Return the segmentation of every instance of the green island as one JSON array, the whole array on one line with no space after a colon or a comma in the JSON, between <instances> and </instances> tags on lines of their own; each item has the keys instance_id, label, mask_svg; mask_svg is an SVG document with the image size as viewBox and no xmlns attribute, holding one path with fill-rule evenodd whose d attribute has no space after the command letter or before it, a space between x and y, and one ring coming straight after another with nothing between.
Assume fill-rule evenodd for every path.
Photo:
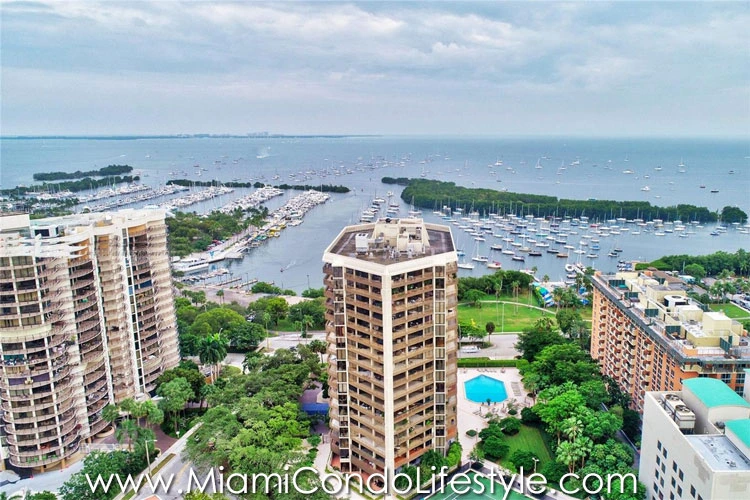
<instances>
[{"instance_id":1,"label":"green island","mask_svg":"<svg viewBox=\"0 0 750 500\"><path fill-rule=\"evenodd\" d=\"M109 166L94 170L86 171L64 172L60 171L52 172L42 172L33 174L33 179L36 181L51 181L62 180L79 179L87 177L96 177L115 176L130 173L133 169L133 167L128 165L109 165Z\"/></svg>"},{"instance_id":2,"label":"green island","mask_svg":"<svg viewBox=\"0 0 750 500\"><path fill-rule=\"evenodd\" d=\"M167 184L171 184L190 187L193 186L205 187L216 186L222 186L234 188L260 188L271 185L260 182L245 182L233 181L225 182L217 180L203 181L196 181L188 179L174 179L168 181ZM346 193L350 191L349 187L338 185L331 185L327 184L313 185L282 184L274 186L279 189L304 190L315 190L323 192Z\"/></svg>"},{"instance_id":3,"label":"green island","mask_svg":"<svg viewBox=\"0 0 750 500\"><path fill-rule=\"evenodd\" d=\"M129 183L135 182L140 180L140 176L129 176L117 176L98 179L87 177L77 180L52 183L43 182L45 183L26 186L20 186L0 190L0 194L11 197L20 197L31 193L46 192L55 193L63 191L77 192L111 186L116 184Z\"/></svg>"},{"instance_id":4,"label":"green island","mask_svg":"<svg viewBox=\"0 0 750 500\"><path fill-rule=\"evenodd\" d=\"M703 222L744 223L748 218L746 213L737 207L726 206L718 213L711 211L707 208L688 204L679 204L675 206L659 207L645 201L584 200L573 200L558 198L553 196L517 193L484 188L468 188L459 186L454 183L427 179L415 179L384 177L381 182L406 186L401 195L402 200L417 207L431 209L438 205L446 205L452 208L472 209L481 212L492 212L506 214L565 217L580 217L585 216L595 220L618 218L651 220L655 219L693 221Z\"/></svg>"}]
</instances>

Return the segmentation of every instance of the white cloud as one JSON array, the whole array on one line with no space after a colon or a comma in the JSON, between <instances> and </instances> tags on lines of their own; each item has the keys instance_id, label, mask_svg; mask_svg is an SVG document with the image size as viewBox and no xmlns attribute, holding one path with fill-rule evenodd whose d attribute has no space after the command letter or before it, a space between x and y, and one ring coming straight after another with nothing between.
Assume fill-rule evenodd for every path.
<instances>
[{"instance_id":1,"label":"white cloud","mask_svg":"<svg viewBox=\"0 0 750 500\"><path fill-rule=\"evenodd\" d=\"M154 106L180 103L221 102L233 96L247 115L261 100L293 104L301 110L330 104L330 114L339 113L342 103L400 103L396 108L428 114L418 122L430 121L439 110L471 109L478 113L495 106L533 109L540 100L566 114L603 98L626 110L633 102L662 101L666 107L694 102L696 95L725 92L743 99L742 84L750 80L750 67L747 57L749 14L739 5L686 4L516 3L480 4L420 3L388 4L166 2L56 2L38 3L2 2L3 82L3 105L6 129L24 110L7 102L29 102L29 110L65 94L74 108L77 88L105 87L114 100L154 98ZM709 102L718 108L713 116L726 116L728 124L740 122L742 106ZM133 96L133 88L142 90L143 96ZM23 84L24 77L37 79Z\"/></svg>"}]
</instances>

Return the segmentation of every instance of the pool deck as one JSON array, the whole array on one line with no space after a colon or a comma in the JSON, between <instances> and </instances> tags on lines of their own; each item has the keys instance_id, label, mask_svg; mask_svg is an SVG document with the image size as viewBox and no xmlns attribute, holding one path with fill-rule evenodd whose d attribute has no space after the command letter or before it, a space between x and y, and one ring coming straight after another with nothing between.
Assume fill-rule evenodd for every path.
<instances>
[{"instance_id":1,"label":"pool deck","mask_svg":"<svg viewBox=\"0 0 750 500\"><path fill-rule=\"evenodd\" d=\"M514 368L459 368L457 376L458 384L458 394L457 415L459 440L462 446L462 457L464 461L468 461L471 452L479 440L478 436L473 438L466 435L467 430L473 429L478 432L487 426L486 414L490 412L502 417L508 416L506 403L515 399L520 415L520 409L525 406L530 406L534 403L527 397L527 393L523 387L518 369ZM508 396L506 402L490 404L492 405L476 403L467 399L465 388L465 382L479 375L485 375L504 382Z\"/></svg>"}]
</instances>

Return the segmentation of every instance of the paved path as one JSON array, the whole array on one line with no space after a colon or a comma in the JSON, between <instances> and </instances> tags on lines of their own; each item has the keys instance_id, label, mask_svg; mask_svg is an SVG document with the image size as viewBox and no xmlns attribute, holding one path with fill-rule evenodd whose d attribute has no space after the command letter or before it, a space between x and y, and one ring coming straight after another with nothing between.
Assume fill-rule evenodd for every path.
<instances>
[{"instance_id":1,"label":"paved path","mask_svg":"<svg viewBox=\"0 0 750 500\"><path fill-rule=\"evenodd\" d=\"M495 333L488 338L492 345L491 347L483 348L476 352L471 353L459 352L459 358L484 357L488 357L492 359L512 359L521 354L514 346L518 341L518 333L507 333L501 334Z\"/></svg>"}]
</instances>

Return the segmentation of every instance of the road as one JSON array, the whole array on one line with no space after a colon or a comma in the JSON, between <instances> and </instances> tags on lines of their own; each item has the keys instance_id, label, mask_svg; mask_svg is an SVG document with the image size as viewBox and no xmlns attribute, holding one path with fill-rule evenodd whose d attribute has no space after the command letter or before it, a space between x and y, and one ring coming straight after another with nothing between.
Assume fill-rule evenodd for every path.
<instances>
[{"instance_id":1,"label":"road","mask_svg":"<svg viewBox=\"0 0 750 500\"><path fill-rule=\"evenodd\" d=\"M191 488L195 490L195 483L190 484L191 463L183 460L182 454L188 439L192 439L193 432L200 426L196 426L178 440L168 449L163 451L159 459L152 465L152 469L156 469L163 460L170 460L151 478L151 486L147 483L143 486L139 494L133 497L136 500L144 500L156 493L162 500L179 500L183 498L183 494ZM196 470L195 475L202 480L203 476ZM170 485L167 491L159 485ZM115 500L120 500L123 495L119 495Z\"/></svg>"}]
</instances>

